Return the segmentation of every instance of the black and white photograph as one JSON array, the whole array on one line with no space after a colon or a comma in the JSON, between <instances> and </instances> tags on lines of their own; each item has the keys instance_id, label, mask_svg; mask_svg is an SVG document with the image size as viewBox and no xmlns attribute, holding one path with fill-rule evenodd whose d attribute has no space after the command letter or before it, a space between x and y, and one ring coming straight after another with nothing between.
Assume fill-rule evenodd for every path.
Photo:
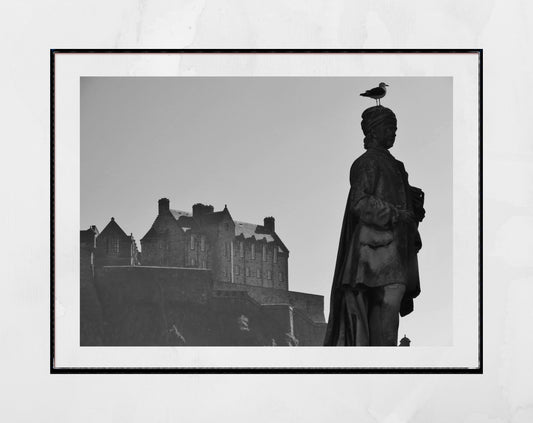
<instances>
[{"instance_id":1,"label":"black and white photograph","mask_svg":"<svg viewBox=\"0 0 533 423\"><path fill-rule=\"evenodd\" d=\"M386 78L224 77L187 78L83 77L80 84L81 116L80 345L122 346L410 346L452 345L452 78ZM412 174L409 181L402 158Z\"/></svg>"}]
</instances>

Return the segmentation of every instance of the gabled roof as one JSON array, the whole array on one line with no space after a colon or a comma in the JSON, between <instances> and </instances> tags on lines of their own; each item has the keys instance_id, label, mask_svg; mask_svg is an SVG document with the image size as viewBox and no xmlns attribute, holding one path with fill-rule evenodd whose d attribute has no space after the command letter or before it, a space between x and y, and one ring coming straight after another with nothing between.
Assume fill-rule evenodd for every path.
<instances>
[{"instance_id":1,"label":"gabled roof","mask_svg":"<svg viewBox=\"0 0 533 423\"><path fill-rule=\"evenodd\" d=\"M149 239L154 238L158 236L158 234L152 226L149 230L141 240L142 241L148 240Z\"/></svg>"},{"instance_id":2,"label":"gabled roof","mask_svg":"<svg viewBox=\"0 0 533 423\"><path fill-rule=\"evenodd\" d=\"M128 236L116 222L114 218L112 216L111 220L101 232L100 231L99 237L105 236L109 233L113 233L118 234L121 238L133 239L129 236Z\"/></svg>"}]
</instances>

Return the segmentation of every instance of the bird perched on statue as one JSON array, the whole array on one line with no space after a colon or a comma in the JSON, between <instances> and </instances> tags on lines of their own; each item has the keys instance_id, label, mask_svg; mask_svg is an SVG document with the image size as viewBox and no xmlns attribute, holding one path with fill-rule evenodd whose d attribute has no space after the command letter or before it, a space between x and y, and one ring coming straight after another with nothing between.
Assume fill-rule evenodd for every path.
<instances>
[{"instance_id":1,"label":"bird perched on statue","mask_svg":"<svg viewBox=\"0 0 533 423\"><path fill-rule=\"evenodd\" d=\"M381 82L378 87L373 88L365 92L360 94L361 96L368 97L372 98L376 100L376 105L381 105L380 103L380 99L384 97L386 94L386 87L388 87L387 83Z\"/></svg>"}]
</instances>

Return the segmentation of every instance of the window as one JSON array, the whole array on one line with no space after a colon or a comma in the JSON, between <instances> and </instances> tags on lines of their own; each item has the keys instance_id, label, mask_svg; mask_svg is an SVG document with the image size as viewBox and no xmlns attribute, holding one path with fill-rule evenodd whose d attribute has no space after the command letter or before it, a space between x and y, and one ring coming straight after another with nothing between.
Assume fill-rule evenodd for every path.
<instances>
[{"instance_id":1,"label":"window","mask_svg":"<svg viewBox=\"0 0 533 423\"><path fill-rule=\"evenodd\" d=\"M118 255L119 251L119 248L120 244L119 239L113 238L109 240L109 245L108 252L113 255Z\"/></svg>"},{"instance_id":2,"label":"window","mask_svg":"<svg viewBox=\"0 0 533 423\"><path fill-rule=\"evenodd\" d=\"M271 280L271 272L269 269L267 272L267 279L270 280Z\"/></svg>"},{"instance_id":3,"label":"window","mask_svg":"<svg viewBox=\"0 0 533 423\"><path fill-rule=\"evenodd\" d=\"M193 235L191 235L190 242L190 249L193 250L195 249L195 236Z\"/></svg>"},{"instance_id":4,"label":"window","mask_svg":"<svg viewBox=\"0 0 533 423\"><path fill-rule=\"evenodd\" d=\"M261 278L261 274L259 269L257 269L256 273L256 277L258 278Z\"/></svg>"},{"instance_id":5,"label":"window","mask_svg":"<svg viewBox=\"0 0 533 423\"><path fill-rule=\"evenodd\" d=\"M239 254L241 258L244 257L244 243L241 241L239 244Z\"/></svg>"},{"instance_id":6,"label":"window","mask_svg":"<svg viewBox=\"0 0 533 423\"><path fill-rule=\"evenodd\" d=\"M282 282L283 280L283 275L280 271L279 276L279 281Z\"/></svg>"},{"instance_id":7,"label":"window","mask_svg":"<svg viewBox=\"0 0 533 423\"><path fill-rule=\"evenodd\" d=\"M193 266L197 265L196 264L196 262L194 258L192 256L190 260L190 265Z\"/></svg>"},{"instance_id":8,"label":"window","mask_svg":"<svg viewBox=\"0 0 533 423\"><path fill-rule=\"evenodd\" d=\"M240 268L239 266L235 266L235 273L236 275L240 275Z\"/></svg>"},{"instance_id":9,"label":"window","mask_svg":"<svg viewBox=\"0 0 533 423\"><path fill-rule=\"evenodd\" d=\"M252 244L251 247L251 256L252 260L255 260L255 244Z\"/></svg>"},{"instance_id":10,"label":"window","mask_svg":"<svg viewBox=\"0 0 533 423\"><path fill-rule=\"evenodd\" d=\"M203 234L200 239L200 247L201 251L205 251L205 237Z\"/></svg>"},{"instance_id":11,"label":"window","mask_svg":"<svg viewBox=\"0 0 533 423\"><path fill-rule=\"evenodd\" d=\"M277 247L274 247L273 254L273 262L276 263L277 263Z\"/></svg>"},{"instance_id":12,"label":"window","mask_svg":"<svg viewBox=\"0 0 533 423\"><path fill-rule=\"evenodd\" d=\"M225 243L224 256L227 257L229 256L229 243Z\"/></svg>"},{"instance_id":13,"label":"window","mask_svg":"<svg viewBox=\"0 0 533 423\"><path fill-rule=\"evenodd\" d=\"M266 261L267 254L266 253L266 247L264 244L262 247L262 260L265 261Z\"/></svg>"},{"instance_id":14,"label":"window","mask_svg":"<svg viewBox=\"0 0 533 423\"><path fill-rule=\"evenodd\" d=\"M206 269L206 262L203 258L201 261L200 259L200 266L202 269Z\"/></svg>"},{"instance_id":15,"label":"window","mask_svg":"<svg viewBox=\"0 0 533 423\"><path fill-rule=\"evenodd\" d=\"M250 275L250 271L249 267L246 267L246 269L245 273L248 278Z\"/></svg>"}]
</instances>

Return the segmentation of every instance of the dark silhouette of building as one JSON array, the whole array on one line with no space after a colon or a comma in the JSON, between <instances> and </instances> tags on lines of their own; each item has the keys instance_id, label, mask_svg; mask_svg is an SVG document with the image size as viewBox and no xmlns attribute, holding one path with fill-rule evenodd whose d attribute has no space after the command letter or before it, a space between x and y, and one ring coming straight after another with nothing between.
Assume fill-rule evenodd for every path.
<instances>
[{"instance_id":1,"label":"dark silhouette of building","mask_svg":"<svg viewBox=\"0 0 533 423\"><path fill-rule=\"evenodd\" d=\"M158 214L153 224L141 241L144 265L170 266L205 269L210 269L215 281L284 289L288 289L288 263L289 251L275 231L275 218L265 216L263 225L234 221L227 207L220 211L215 211L212 205L194 204L191 213L170 209L168 199L163 198L158 201Z\"/></svg>"},{"instance_id":2,"label":"dark silhouette of building","mask_svg":"<svg viewBox=\"0 0 533 423\"><path fill-rule=\"evenodd\" d=\"M275 231L275 219L267 216L261 225L234 221L227 207L217 213L211 205L195 204L190 213L170 209L168 199L159 199L158 214L150 229L141 240L142 254L137 251L134 238L126 234L113 219L100 234L94 227L87 231L80 231L82 271L82 289L81 345L151 345L240 346L253 345L302 346L321 345L326 325L323 310L323 296L288 290L288 261L289 251Z\"/></svg>"},{"instance_id":3,"label":"dark silhouette of building","mask_svg":"<svg viewBox=\"0 0 533 423\"><path fill-rule=\"evenodd\" d=\"M95 258L99 265L130 265L134 266L139 264L137 246L133 234L127 235L117 223L112 216L107 226L97 235L96 240Z\"/></svg>"},{"instance_id":4,"label":"dark silhouette of building","mask_svg":"<svg viewBox=\"0 0 533 423\"><path fill-rule=\"evenodd\" d=\"M82 345L101 345L103 342L103 323L101 313L101 305L97 295L94 283L95 273L95 253L97 246L96 240L99 234L97 227L92 225L89 229L80 231L80 341Z\"/></svg>"}]
</instances>

